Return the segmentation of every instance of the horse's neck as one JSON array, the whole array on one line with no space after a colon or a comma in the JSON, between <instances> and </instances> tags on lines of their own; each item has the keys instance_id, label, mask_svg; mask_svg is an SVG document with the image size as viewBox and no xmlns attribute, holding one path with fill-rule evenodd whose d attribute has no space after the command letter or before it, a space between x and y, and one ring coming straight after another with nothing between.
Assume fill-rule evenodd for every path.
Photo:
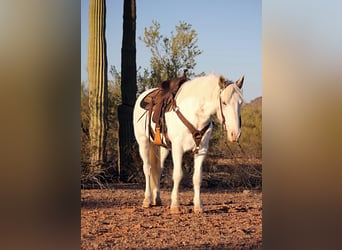
<instances>
[{"instance_id":1,"label":"horse's neck","mask_svg":"<svg viewBox=\"0 0 342 250\"><path fill-rule=\"evenodd\" d=\"M193 88L190 86L185 86L181 89L178 98L176 95L176 104L180 107L181 111L189 115L194 114L198 117L200 117L205 120L209 119L211 115L215 114L217 109L219 92L219 88L215 85L210 88L206 88L198 86L197 88Z\"/></svg>"}]
</instances>

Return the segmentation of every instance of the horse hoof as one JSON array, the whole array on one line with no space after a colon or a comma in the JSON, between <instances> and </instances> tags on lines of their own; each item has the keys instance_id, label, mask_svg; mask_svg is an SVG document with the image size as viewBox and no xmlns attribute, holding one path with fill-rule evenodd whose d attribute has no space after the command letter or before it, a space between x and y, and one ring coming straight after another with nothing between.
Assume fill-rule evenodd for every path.
<instances>
[{"instance_id":1,"label":"horse hoof","mask_svg":"<svg viewBox=\"0 0 342 250\"><path fill-rule=\"evenodd\" d=\"M147 208L151 207L151 206L150 202L148 202L144 201L142 205L143 208Z\"/></svg>"},{"instance_id":2,"label":"horse hoof","mask_svg":"<svg viewBox=\"0 0 342 250\"><path fill-rule=\"evenodd\" d=\"M157 199L151 204L154 206L162 206L162 202L161 199Z\"/></svg>"},{"instance_id":3,"label":"horse hoof","mask_svg":"<svg viewBox=\"0 0 342 250\"><path fill-rule=\"evenodd\" d=\"M175 207L171 207L170 210L171 214L180 214L181 212L179 207L177 206Z\"/></svg>"},{"instance_id":4,"label":"horse hoof","mask_svg":"<svg viewBox=\"0 0 342 250\"><path fill-rule=\"evenodd\" d=\"M194 208L194 213L196 214L200 214L204 212L203 208L201 207L198 207Z\"/></svg>"}]
</instances>

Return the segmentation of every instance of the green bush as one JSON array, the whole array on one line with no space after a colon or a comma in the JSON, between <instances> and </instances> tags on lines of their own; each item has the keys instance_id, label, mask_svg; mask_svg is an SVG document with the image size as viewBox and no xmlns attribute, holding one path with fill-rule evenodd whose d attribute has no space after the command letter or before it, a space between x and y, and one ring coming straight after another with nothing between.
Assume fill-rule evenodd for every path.
<instances>
[{"instance_id":1,"label":"green bush","mask_svg":"<svg viewBox=\"0 0 342 250\"><path fill-rule=\"evenodd\" d=\"M261 104L256 106L251 103L248 103L243 105L241 109L242 133L238 144L228 142L226 138L227 137L226 133L219 122L216 117L213 117L214 125L213 133L210 142L209 152L208 157L215 158L232 158L236 157L243 158L256 158L260 159L262 156L262 113Z\"/></svg>"}]
</instances>

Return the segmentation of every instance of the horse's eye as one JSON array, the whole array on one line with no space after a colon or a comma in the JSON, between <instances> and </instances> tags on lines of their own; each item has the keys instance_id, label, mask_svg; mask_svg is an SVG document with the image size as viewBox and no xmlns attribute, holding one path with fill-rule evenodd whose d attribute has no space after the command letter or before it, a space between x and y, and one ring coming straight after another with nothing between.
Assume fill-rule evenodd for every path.
<instances>
[{"instance_id":1,"label":"horse's eye","mask_svg":"<svg viewBox=\"0 0 342 250\"><path fill-rule=\"evenodd\" d=\"M226 105L226 102L224 101L221 103L224 105Z\"/></svg>"}]
</instances>

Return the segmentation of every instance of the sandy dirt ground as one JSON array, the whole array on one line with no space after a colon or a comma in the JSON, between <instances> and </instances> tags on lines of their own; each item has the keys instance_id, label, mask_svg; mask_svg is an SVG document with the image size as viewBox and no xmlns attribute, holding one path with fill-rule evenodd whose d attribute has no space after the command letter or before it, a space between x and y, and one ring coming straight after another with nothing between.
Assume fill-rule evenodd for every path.
<instances>
[{"instance_id":1,"label":"sandy dirt ground","mask_svg":"<svg viewBox=\"0 0 342 250\"><path fill-rule=\"evenodd\" d=\"M104 189L81 190L81 249L88 249L262 249L262 191L245 190L240 192L234 192L227 189L210 188L202 189L201 196L205 211L201 214L195 214L192 209L193 190L188 188L180 190L181 214L171 214L169 208L171 200L171 188L161 189L161 198L164 205L147 208L141 207L144 196L144 189L143 185L125 184L118 184L110 188Z\"/></svg>"}]
</instances>

